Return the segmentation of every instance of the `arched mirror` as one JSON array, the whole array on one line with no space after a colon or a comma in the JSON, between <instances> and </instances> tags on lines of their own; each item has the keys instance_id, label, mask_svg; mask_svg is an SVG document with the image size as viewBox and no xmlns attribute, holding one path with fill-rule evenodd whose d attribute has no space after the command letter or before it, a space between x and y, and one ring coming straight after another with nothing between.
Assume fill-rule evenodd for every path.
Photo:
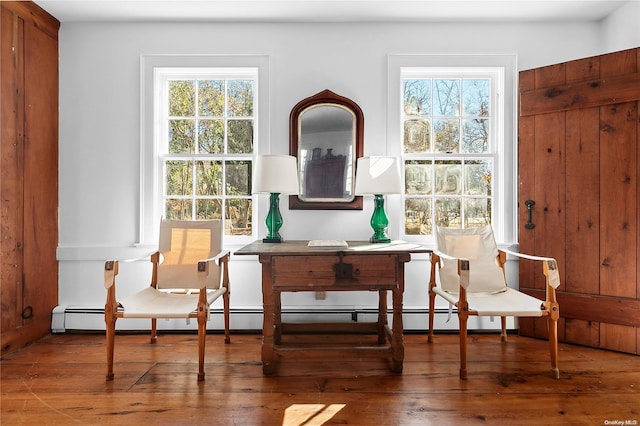
<instances>
[{"instance_id":1,"label":"arched mirror","mask_svg":"<svg viewBox=\"0 0 640 426\"><path fill-rule=\"evenodd\" d=\"M326 90L301 101L292 109L290 116L290 155L298 157L298 170L301 189L300 194L290 196L289 208L294 209L362 209L362 196L355 196L355 171L357 159L363 154L363 114L358 105L349 99Z\"/></svg>"}]
</instances>

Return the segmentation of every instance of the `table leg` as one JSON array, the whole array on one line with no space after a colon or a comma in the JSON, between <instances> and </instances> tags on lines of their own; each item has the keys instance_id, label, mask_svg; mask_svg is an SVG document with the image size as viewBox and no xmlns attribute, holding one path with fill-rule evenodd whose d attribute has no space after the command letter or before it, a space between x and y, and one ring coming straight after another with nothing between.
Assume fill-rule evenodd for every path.
<instances>
[{"instance_id":1,"label":"table leg","mask_svg":"<svg viewBox=\"0 0 640 426\"><path fill-rule=\"evenodd\" d=\"M385 326L389 325L388 324L387 313L387 290L379 290L378 322L377 326L378 332L378 344L385 344L387 341L385 330Z\"/></svg>"},{"instance_id":2,"label":"table leg","mask_svg":"<svg viewBox=\"0 0 640 426\"><path fill-rule=\"evenodd\" d=\"M281 292L277 291L279 292L274 292L274 342L277 346L282 343L282 329L281 306Z\"/></svg>"},{"instance_id":3,"label":"table leg","mask_svg":"<svg viewBox=\"0 0 640 426\"><path fill-rule=\"evenodd\" d=\"M263 304L263 332L262 349L261 354L264 374L272 374L275 370L274 347L274 332L275 328L274 319L274 296L271 269L271 258L265 259L261 257L260 260L262 264L262 282Z\"/></svg>"},{"instance_id":4,"label":"table leg","mask_svg":"<svg viewBox=\"0 0 640 426\"><path fill-rule=\"evenodd\" d=\"M397 373L401 373L403 368L404 353L403 320L402 316L403 304L404 280L404 264L400 263L398 270L398 286L392 290L393 306L392 343L391 341L392 351L392 370Z\"/></svg>"}]
</instances>

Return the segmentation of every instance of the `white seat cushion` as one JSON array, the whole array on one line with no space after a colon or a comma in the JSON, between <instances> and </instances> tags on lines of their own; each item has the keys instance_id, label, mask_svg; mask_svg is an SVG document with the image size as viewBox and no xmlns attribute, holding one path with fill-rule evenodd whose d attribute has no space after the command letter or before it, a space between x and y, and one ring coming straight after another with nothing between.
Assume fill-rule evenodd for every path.
<instances>
[{"instance_id":1,"label":"white seat cushion","mask_svg":"<svg viewBox=\"0 0 640 426\"><path fill-rule=\"evenodd\" d=\"M511 316L538 317L542 316L542 301L538 299L508 287L506 290L500 293L467 293L467 300L470 312L475 312L479 315L484 316ZM458 302L458 294L445 291L441 288L437 287L433 290L450 303L454 304Z\"/></svg>"},{"instance_id":2,"label":"white seat cushion","mask_svg":"<svg viewBox=\"0 0 640 426\"><path fill-rule=\"evenodd\" d=\"M186 318L197 309L199 294L173 294L163 291L157 290L151 287L148 287L143 290L132 295L120 301L124 310L123 317L137 318ZM209 304L213 303L219 296L226 292L226 288L223 287L219 289L207 291L207 300Z\"/></svg>"}]
</instances>

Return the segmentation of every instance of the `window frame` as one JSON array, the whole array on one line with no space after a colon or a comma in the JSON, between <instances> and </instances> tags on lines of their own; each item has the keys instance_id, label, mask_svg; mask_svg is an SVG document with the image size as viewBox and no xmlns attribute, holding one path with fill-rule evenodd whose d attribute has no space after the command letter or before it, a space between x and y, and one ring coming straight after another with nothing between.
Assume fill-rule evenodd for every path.
<instances>
[{"instance_id":1,"label":"window frame","mask_svg":"<svg viewBox=\"0 0 640 426\"><path fill-rule=\"evenodd\" d=\"M258 154L268 150L268 110L268 57L261 55L241 55L235 56L207 55L201 56L143 55L141 59L141 77L142 83L141 104L141 150L140 155L141 171L139 241L137 245L150 246L157 244L159 223L164 214L164 197L165 199L163 164L166 154L161 149L162 138L160 137L163 127L159 105L162 90L161 81L179 76L191 79L204 77L204 75L237 79L242 79L251 74L255 80L254 129L253 152L249 154L214 154L208 155L211 159L224 161L241 160L255 161ZM252 199L252 235L239 236L223 235L225 247L240 246L255 240L258 234L256 219L258 215L258 201L256 196L249 194L248 198Z\"/></svg>"},{"instance_id":2,"label":"window frame","mask_svg":"<svg viewBox=\"0 0 640 426\"><path fill-rule=\"evenodd\" d=\"M387 140L387 153L400 157L403 182L405 174L404 164L406 159L442 160L481 157L493 159L492 224L498 243L509 244L516 242L517 227L517 153L515 97L516 91L516 61L514 55L390 55L388 59L388 107L389 122ZM403 148L403 116L402 109L403 79L417 78L418 74L431 79L446 78L458 78L489 77L497 82L502 81L502 85L491 89L492 108L496 112L491 114L492 144L491 152L486 154L462 154L458 153L446 154L427 153L423 154L405 154ZM396 208L397 217L401 218L397 225L397 231L400 239L419 242L431 246L435 246L434 235L417 235L405 234L405 196L403 183L403 190Z\"/></svg>"}]
</instances>

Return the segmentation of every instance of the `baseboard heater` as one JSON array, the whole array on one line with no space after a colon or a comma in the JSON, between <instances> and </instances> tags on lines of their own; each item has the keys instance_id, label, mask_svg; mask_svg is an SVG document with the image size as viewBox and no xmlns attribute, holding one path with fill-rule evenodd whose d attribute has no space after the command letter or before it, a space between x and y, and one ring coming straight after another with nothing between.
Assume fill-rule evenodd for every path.
<instances>
[{"instance_id":1,"label":"baseboard heater","mask_svg":"<svg viewBox=\"0 0 640 426\"><path fill-rule=\"evenodd\" d=\"M75 306L57 306L52 313L52 333L62 333L69 331L96 331L105 329L104 308ZM282 314L284 322L374 322L377 318L377 310L364 308L360 309L323 309L283 308ZM232 308L230 312L231 330L258 331L262 329L263 312L261 308ZM403 324L406 332L425 332L428 328L428 309L418 308L405 308L403 312ZM457 310L435 309L434 328L438 331L458 331ZM197 330L197 323L195 319L188 321L184 319L158 319L158 331L178 331ZM468 330L473 331L493 331L500 330L500 318L471 316L468 322ZM149 319L123 318L116 321L116 329L122 331L149 330ZM210 319L207 326L207 330L223 330L223 308L211 308ZM517 321L510 316L507 320L507 328L511 331L517 329ZM392 315L389 311L388 319L390 325L392 322Z\"/></svg>"}]
</instances>

